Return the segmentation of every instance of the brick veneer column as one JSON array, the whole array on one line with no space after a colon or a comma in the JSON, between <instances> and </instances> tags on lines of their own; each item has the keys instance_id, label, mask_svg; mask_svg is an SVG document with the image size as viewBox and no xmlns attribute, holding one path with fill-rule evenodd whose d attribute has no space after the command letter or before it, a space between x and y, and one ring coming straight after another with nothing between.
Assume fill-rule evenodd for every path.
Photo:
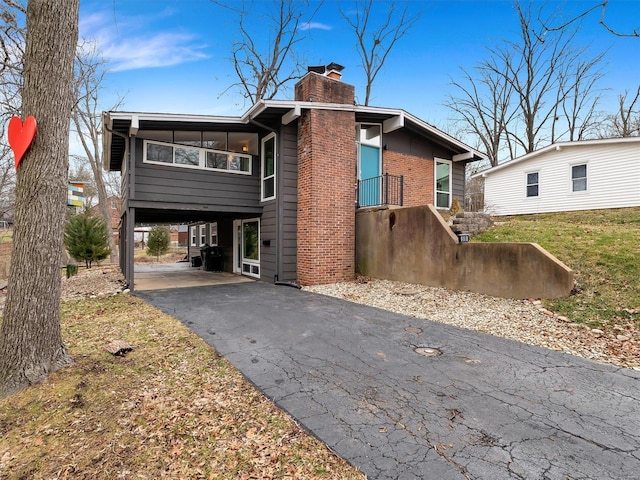
<instances>
[{"instance_id":1,"label":"brick veneer column","mask_svg":"<svg viewBox=\"0 0 640 480\"><path fill-rule=\"evenodd\" d=\"M434 160L430 159L392 151L388 150L383 152L383 172L392 175L404 175L404 206L409 207L435 203L434 194Z\"/></svg>"},{"instance_id":2,"label":"brick veneer column","mask_svg":"<svg viewBox=\"0 0 640 480\"><path fill-rule=\"evenodd\" d=\"M330 283L353 279L355 272L355 182L356 172L355 113L335 110L310 109L304 112L298 122L298 205L297 228L297 260L298 282L303 285ZM315 74L307 74L296 87L296 98L326 103L353 104L353 87L336 80Z\"/></svg>"}]
</instances>

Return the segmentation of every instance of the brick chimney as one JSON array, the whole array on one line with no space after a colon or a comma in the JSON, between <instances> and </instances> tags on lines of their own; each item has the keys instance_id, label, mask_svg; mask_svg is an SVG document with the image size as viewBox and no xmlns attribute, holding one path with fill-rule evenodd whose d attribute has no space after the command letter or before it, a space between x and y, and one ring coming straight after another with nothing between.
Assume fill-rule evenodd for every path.
<instances>
[{"instance_id":1,"label":"brick chimney","mask_svg":"<svg viewBox=\"0 0 640 480\"><path fill-rule=\"evenodd\" d=\"M298 200L297 223L297 262L298 282L304 285L330 283L354 279L355 272L355 189L356 174L355 113L351 111L309 108L303 111L298 123ZM354 105L354 87L329 76L325 67L322 74L312 69L295 86L295 101L308 101L327 104Z\"/></svg>"},{"instance_id":2,"label":"brick chimney","mask_svg":"<svg viewBox=\"0 0 640 480\"><path fill-rule=\"evenodd\" d=\"M333 103L353 105L355 98L354 87L341 82L342 73L343 67L336 63L332 63L326 66L314 66L308 67L308 73L295 85L295 101L310 101L324 103Z\"/></svg>"}]
</instances>

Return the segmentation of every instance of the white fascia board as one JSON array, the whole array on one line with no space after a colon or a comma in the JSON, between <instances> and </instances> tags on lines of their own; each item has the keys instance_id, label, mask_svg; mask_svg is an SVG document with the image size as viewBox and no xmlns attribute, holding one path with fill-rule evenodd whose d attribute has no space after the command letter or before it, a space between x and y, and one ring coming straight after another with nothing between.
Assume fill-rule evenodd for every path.
<instances>
[{"instance_id":1,"label":"white fascia board","mask_svg":"<svg viewBox=\"0 0 640 480\"><path fill-rule=\"evenodd\" d=\"M112 128L112 124L109 112L103 111L101 116L102 118L102 135L103 139L102 143L103 160L103 166L105 171L110 171L109 166L110 161L111 143L112 136L110 132Z\"/></svg>"},{"instance_id":2,"label":"white fascia board","mask_svg":"<svg viewBox=\"0 0 640 480\"><path fill-rule=\"evenodd\" d=\"M204 123L228 123L239 124L243 123L241 117L223 116L200 115L188 114L159 113L137 112L127 112L114 111L107 112L111 121L116 120L129 120L133 122L134 117L138 117L138 122L147 120L154 121L167 121L191 123L201 122Z\"/></svg>"}]
</instances>

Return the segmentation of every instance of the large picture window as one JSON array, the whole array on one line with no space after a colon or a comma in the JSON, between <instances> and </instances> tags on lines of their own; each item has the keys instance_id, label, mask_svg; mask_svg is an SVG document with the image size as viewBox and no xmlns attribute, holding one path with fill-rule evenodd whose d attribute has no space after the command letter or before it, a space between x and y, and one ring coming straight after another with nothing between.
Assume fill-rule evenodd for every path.
<instances>
[{"instance_id":1,"label":"large picture window","mask_svg":"<svg viewBox=\"0 0 640 480\"><path fill-rule=\"evenodd\" d=\"M146 140L144 144L143 158L145 163L165 164L169 164L181 167L223 171L230 173L247 174L251 174L251 155L196 147L151 141Z\"/></svg>"},{"instance_id":2,"label":"large picture window","mask_svg":"<svg viewBox=\"0 0 640 480\"><path fill-rule=\"evenodd\" d=\"M261 164L262 162L262 180L261 197L263 201L272 199L276 197L276 139L275 134L271 134L262 140Z\"/></svg>"},{"instance_id":3,"label":"large picture window","mask_svg":"<svg viewBox=\"0 0 640 480\"><path fill-rule=\"evenodd\" d=\"M451 177L452 163L446 160L436 160L435 165L435 184L436 204L436 208L451 208L452 184Z\"/></svg>"},{"instance_id":4,"label":"large picture window","mask_svg":"<svg viewBox=\"0 0 640 480\"><path fill-rule=\"evenodd\" d=\"M526 174L526 197L539 197L539 172L532 172Z\"/></svg>"},{"instance_id":5,"label":"large picture window","mask_svg":"<svg viewBox=\"0 0 640 480\"><path fill-rule=\"evenodd\" d=\"M572 183L572 192L587 191L587 164L582 164L580 165L573 165L571 169Z\"/></svg>"}]
</instances>

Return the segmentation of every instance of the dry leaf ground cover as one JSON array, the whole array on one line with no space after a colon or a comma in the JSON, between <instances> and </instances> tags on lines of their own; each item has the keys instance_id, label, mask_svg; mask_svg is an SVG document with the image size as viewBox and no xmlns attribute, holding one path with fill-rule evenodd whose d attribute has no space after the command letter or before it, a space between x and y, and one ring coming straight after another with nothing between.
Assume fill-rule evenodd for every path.
<instances>
[{"instance_id":1,"label":"dry leaf ground cover","mask_svg":"<svg viewBox=\"0 0 640 480\"><path fill-rule=\"evenodd\" d=\"M224 359L219 357L207 344L177 321L130 295L125 294L63 302L63 336L76 364L50 376L48 381L0 401L0 479L159 479L238 479L303 478L360 479L364 477L308 434L253 387ZM112 356L102 348L113 340L124 340L135 348L124 356ZM94 289L111 274L93 268ZM69 295L80 289L78 279L75 287L65 287Z\"/></svg>"}]
</instances>

